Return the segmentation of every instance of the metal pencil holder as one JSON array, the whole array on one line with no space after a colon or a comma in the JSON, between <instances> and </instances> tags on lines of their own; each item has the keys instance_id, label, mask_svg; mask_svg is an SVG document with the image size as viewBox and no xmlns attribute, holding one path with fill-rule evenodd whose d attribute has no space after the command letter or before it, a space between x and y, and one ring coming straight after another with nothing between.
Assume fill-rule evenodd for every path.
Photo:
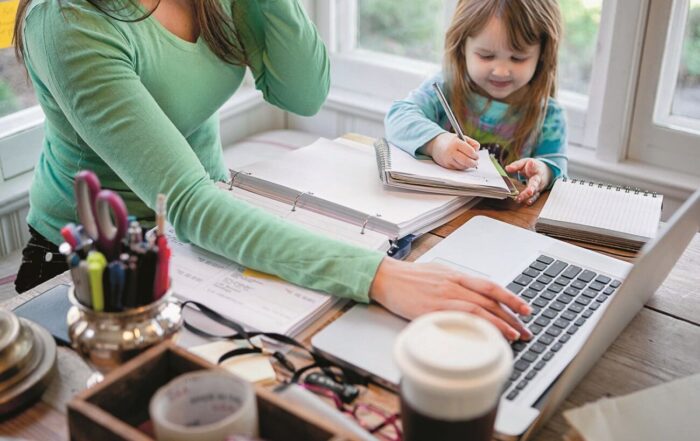
<instances>
[{"instance_id":1,"label":"metal pencil holder","mask_svg":"<svg viewBox=\"0 0 700 441\"><path fill-rule=\"evenodd\" d=\"M67 314L68 332L72 346L90 366L98 371L88 380L88 386L101 381L102 376L153 345L169 339L178 331L182 323L180 307L174 298L170 289L160 298L152 303L118 312L98 312L80 303L75 296L73 286L71 286L68 295L72 306Z\"/></svg>"}]
</instances>

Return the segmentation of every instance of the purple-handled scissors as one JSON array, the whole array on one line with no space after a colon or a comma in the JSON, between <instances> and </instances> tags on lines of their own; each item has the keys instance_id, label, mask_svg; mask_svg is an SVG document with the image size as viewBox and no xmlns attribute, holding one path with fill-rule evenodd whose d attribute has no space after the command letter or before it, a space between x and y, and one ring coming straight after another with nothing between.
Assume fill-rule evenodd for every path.
<instances>
[{"instance_id":1,"label":"purple-handled scissors","mask_svg":"<svg viewBox=\"0 0 700 441\"><path fill-rule=\"evenodd\" d=\"M74 188L79 219L82 224L87 235L92 238L98 249L110 260L116 259L121 251L121 242L127 230L127 209L121 197L113 191L101 189L101 185L96 175L90 171L81 171L75 176Z\"/></svg>"}]
</instances>

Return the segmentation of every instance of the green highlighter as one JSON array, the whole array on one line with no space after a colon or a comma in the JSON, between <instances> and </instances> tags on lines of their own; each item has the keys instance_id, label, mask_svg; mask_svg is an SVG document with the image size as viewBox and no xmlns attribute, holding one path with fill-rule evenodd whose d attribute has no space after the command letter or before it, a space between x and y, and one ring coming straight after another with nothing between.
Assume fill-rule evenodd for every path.
<instances>
[{"instance_id":1,"label":"green highlighter","mask_svg":"<svg viewBox=\"0 0 700 441\"><path fill-rule=\"evenodd\" d=\"M503 179L509 190L511 194L507 197L514 199L519 193L519 191L513 183L511 179L502 167L499 162L493 154L489 154L491 160L496 169Z\"/></svg>"},{"instance_id":2,"label":"green highlighter","mask_svg":"<svg viewBox=\"0 0 700 441\"><path fill-rule=\"evenodd\" d=\"M90 251L87 257L88 275L91 293L92 305L92 309L98 312L102 312L104 308L103 274L107 264L107 261L104 255L98 251Z\"/></svg>"}]
</instances>

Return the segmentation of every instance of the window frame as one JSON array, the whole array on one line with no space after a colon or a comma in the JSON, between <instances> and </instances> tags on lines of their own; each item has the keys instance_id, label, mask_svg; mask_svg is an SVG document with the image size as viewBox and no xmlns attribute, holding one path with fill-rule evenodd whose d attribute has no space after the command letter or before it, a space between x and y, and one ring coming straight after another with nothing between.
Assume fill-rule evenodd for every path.
<instances>
[{"instance_id":1,"label":"window frame","mask_svg":"<svg viewBox=\"0 0 700 441\"><path fill-rule=\"evenodd\" d=\"M689 5L689 0L675 0L663 2L651 2L645 39L645 52L640 71L637 96L630 138L629 158L641 162L660 165L673 170L698 175L697 165L700 161L700 120L670 114L676 86Z\"/></svg>"}]
</instances>

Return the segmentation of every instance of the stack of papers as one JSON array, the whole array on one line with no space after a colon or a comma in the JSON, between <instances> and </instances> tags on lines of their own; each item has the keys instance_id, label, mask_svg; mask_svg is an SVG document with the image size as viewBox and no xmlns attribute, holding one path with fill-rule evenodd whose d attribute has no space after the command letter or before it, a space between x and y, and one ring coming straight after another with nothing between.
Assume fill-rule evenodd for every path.
<instances>
[{"instance_id":1,"label":"stack of papers","mask_svg":"<svg viewBox=\"0 0 700 441\"><path fill-rule=\"evenodd\" d=\"M700 373L685 378L620 397L604 399L564 412L564 416L582 439L586 441L651 441L664 440L685 441L698 440L700 432L700 420L696 417L700 406Z\"/></svg>"},{"instance_id":2,"label":"stack of papers","mask_svg":"<svg viewBox=\"0 0 700 441\"><path fill-rule=\"evenodd\" d=\"M422 234L447 222L467 209L466 204L472 201L473 197L428 193L385 188L377 177L376 160L372 147L347 140L333 141L321 138L312 144L271 159L248 165L239 170L232 170L234 186L262 196L284 202L291 207L300 207L354 225L358 233L364 230L374 230L394 240L410 234Z\"/></svg>"}]
</instances>

